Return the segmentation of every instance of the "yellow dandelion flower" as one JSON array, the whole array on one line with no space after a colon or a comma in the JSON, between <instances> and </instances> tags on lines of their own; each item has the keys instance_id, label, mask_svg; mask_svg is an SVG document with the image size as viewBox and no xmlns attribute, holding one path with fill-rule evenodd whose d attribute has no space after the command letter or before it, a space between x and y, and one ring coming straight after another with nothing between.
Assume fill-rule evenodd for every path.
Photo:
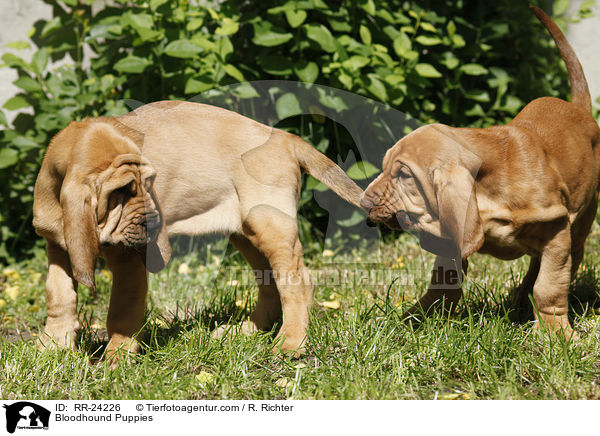
<instances>
[{"instance_id":1,"label":"yellow dandelion flower","mask_svg":"<svg viewBox=\"0 0 600 436\"><path fill-rule=\"evenodd\" d=\"M195 378L202 384L205 385L209 384L213 382L214 382L215 376L215 375L205 371L202 371L198 374L197 374Z\"/></svg>"},{"instance_id":2,"label":"yellow dandelion flower","mask_svg":"<svg viewBox=\"0 0 600 436\"><path fill-rule=\"evenodd\" d=\"M191 273L191 269L190 269L188 264L187 263L183 263L179 266L178 271L179 274L184 274L188 275Z\"/></svg>"},{"instance_id":3,"label":"yellow dandelion flower","mask_svg":"<svg viewBox=\"0 0 600 436\"><path fill-rule=\"evenodd\" d=\"M5 268L2 272L7 278L11 280L15 280L20 278L20 273L17 271L11 268Z\"/></svg>"},{"instance_id":4,"label":"yellow dandelion flower","mask_svg":"<svg viewBox=\"0 0 600 436\"><path fill-rule=\"evenodd\" d=\"M17 286L10 286L12 287L7 287L4 292L5 292L5 294L13 300L15 300L17 297L19 293L19 287Z\"/></svg>"}]
</instances>

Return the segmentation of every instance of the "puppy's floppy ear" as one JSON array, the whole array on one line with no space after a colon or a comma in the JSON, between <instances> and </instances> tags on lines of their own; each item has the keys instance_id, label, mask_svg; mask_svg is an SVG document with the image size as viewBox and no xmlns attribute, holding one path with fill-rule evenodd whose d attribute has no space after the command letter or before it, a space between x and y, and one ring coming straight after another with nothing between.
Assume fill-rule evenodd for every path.
<instances>
[{"instance_id":1,"label":"puppy's floppy ear","mask_svg":"<svg viewBox=\"0 0 600 436\"><path fill-rule=\"evenodd\" d=\"M97 232L97 219L95 215L95 197L90 187L76 171L69 171L64 180L60 194L60 202L63 216L64 238L70 260L74 279L95 291L95 283L94 274L95 264L99 254L99 244Z\"/></svg>"},{"instance_id":2,"label":"puppy's floppy ear","mask_svg":"<svg viewBox=\"0 0 600 436\"><path fill-rule=\"evenodd\" d=\"M433 171L433 182L437 204L442 235L453 242L456 250L455 254L460 255L461 259L465 259L470 255L480 249L484 241L484 235L475 192L474 177L468 169L458 164L453 164L448 168L438 168Z\"/></svg>"}]
</instances>

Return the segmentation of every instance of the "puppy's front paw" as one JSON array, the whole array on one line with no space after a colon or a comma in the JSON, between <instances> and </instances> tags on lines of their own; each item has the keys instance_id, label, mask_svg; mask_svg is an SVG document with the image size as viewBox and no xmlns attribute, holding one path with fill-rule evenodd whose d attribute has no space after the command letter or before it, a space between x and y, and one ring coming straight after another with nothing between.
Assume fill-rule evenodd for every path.
<instances>
[{"instance_id":1,"label":"puppy's front paw","mask_svg":"<svg viewBox=\"0 0 600 436\"><path fill-rule=\"evenodd\" d=\"M118 334L113 334L107 346L106 353L106 362L109 369L114 370L119 365L125 362L128 362L132 356L139 352L140 348L138 341L134 338Z\"/></svg>"}]
</instances>

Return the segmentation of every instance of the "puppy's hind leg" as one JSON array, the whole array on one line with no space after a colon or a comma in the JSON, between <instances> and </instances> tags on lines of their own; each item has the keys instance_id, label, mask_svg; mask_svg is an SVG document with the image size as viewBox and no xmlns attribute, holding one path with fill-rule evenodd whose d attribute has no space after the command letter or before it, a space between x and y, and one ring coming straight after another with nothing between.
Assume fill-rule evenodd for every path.
<instances>
[{"instance_id":1,"label":"puppy's hind leg","mask_svg":"<svg viewBox=\"0 0 600 436\"><path fill-rule=\"evenodd\" d=\"M272 268L280 299L283 321L277 337L279 347L284 351L295 351L296 356L302 354L304 349L309 319L309 311L312 304L313 286L309 271L304 265L302 255L302 247L298 238L298 231L296 218L288 215L275 207L264 205L260 205L253 208L249 213L243 225L244 236L262 253Z\"/></svg>"},{"instance_id":2,"label":"puppy's hind leg","mask_svg":"<svg viewBox=\"0 0 600 436\"><path fill-rule=\"evenodd\" d=\"M237 234L233 234L230 238L231 242L243 255L255 272L259 289L258 300L255 308L250 317L251 322L260 330L266 331L271 330L276 323L281 321L282 313L281 302L277 286L274 280L271 266L263 254L244 236Z\"/></svg>"},{"instance_id":3,"label":"puppy's hind leg","mask_svg":"<svg viewBox=\"0 0 600 436\"><path fill-rule=\"evenodd\" d=\"M529 295L533 293L533 288L538 276L540 268L540 259L537 257L531 257L528 270L524 278L517 288L514 289L512 297L512 305L519 311L523 310L531 307L529 303ZM531 316L531 312L529 310L529 316Z\"/></svg>"},{"instance_id":4,"label":"puppy's hind leg","mask_svg":"<svg viewBox=\"0 0 600 436\"><path fill-rule=\"evenodd\" d=\"M80 327L77 315L77 283L73 277L68 253L54 243L47 241L47 251L49 266L48 276L46 282L47 319L44 331L40 338L38 349L58 347L74 349L77 335Z\"/></svg>"}]
</instances>

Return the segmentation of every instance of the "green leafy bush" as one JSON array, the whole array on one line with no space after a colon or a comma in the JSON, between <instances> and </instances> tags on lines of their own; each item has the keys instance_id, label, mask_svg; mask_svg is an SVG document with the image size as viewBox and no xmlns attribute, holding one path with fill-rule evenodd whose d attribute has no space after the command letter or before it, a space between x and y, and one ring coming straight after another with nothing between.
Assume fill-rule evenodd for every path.
<instances>
[{"instance_id":1,"label":"green leafy bush","mask_svg":"<svg viewBox=\"0 0 600 436\"><path fill-rule=\"evenodd\" d=\"M386 104L425 123L437 121L455 125L484 126L508 121L527 101L543 95L568 96L566 74L550 38L527 7L527 2L503 0L488 3L472 0L424 2L357 0L311 0L259 2L224 0L217 9L186 0L118 0L96 11L91 8L92 0L44 0L53 6L53 19L36 23L30 35L31 42L15 42L2 57L4 64L19 73L15 83L22 91L5 103L4 110L20 111L10 127L1 111L0 121L5 127L0 134L0 200L5 206L0 213L0 259L11 260L27 252L38 240L31 225L33 187L43 154L52 136L72 120L89 116L122 114L128 110L123 99L149 102L164 99L188 99L207 90L238 82L269 79L291 80L330 86L364 96ZM271 96L279 113L290 117L278 125L300 134L332 158L346 160L350 151L359 152L347 131L323 116L298 116L296 97L274 89ZM304 190L301 203L304 234L323 234L328 214L312 201L312 193ZM228 104L234 109L250 99L257 105L263 104L251 87L239 87ZM14 54L32 43L37 50L29 62ZM343 101L329 100L323 94L321 104L343 112ZM357 174L356 179L365 179L376 171L367 162ZM355 215L339 224L350 227L362 218ZM51 61L68 60L59 67L49 67ZM389 135L388 145L399 139Z\"/></svg>"}]
</instances>

